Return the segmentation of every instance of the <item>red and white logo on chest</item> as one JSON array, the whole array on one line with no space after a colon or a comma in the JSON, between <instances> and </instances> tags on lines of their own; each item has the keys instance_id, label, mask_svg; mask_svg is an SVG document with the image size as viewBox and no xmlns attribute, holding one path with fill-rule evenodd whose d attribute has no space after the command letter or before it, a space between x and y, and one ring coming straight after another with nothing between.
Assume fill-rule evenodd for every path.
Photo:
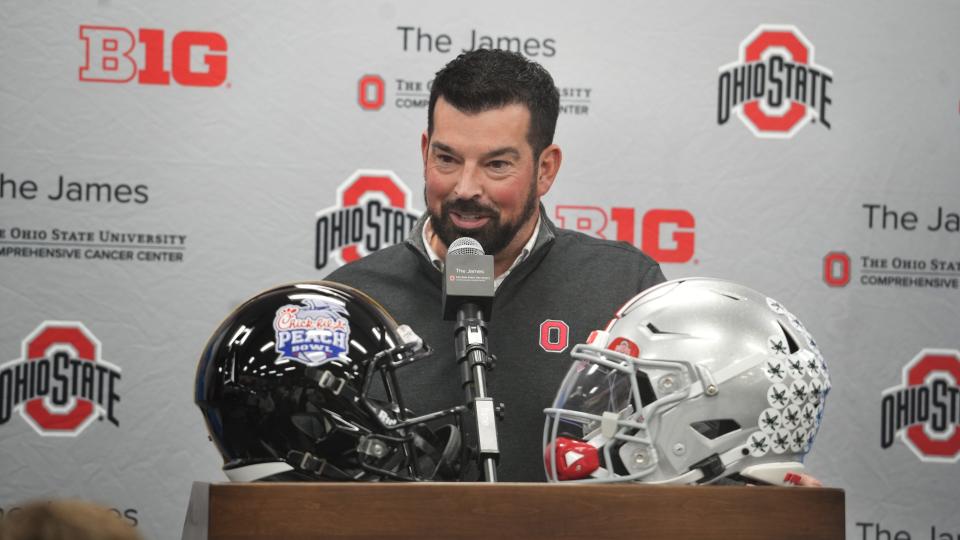
<instances>
[{"instance_id":1,"label":"red and white logo on chest","mask_svg":"<svg viewBox=\"0 0 960 540\"><path fill-rule=\"evenodd\" d=\"M567 349L569 342L570 329L566 322L559 320L547 319L540 324L539 331L539 344L544 351L554 353L561 353Z\"/></svg>"}]
</instances>

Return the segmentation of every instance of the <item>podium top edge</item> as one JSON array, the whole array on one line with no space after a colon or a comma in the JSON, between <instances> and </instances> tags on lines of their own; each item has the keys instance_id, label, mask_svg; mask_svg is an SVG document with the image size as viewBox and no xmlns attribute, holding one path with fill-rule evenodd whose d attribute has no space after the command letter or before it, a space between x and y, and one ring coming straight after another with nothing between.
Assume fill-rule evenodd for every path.
<instances>
[{"instance_id":1,"label":"podium top edge","mask_svg":"<svg viewBox=\"0 0 960 540\"><path fill-rule=\"evenodd\" d=\"M618 491L623 490L748 490L760 489L767 493L778 492L788 492L845 494L843 488L827 487L806 487L714 485L656 485L636 483L618 483L596 484L512 482L487 483L483 482L253 482L249 483L239 482L215 482L209 484L212 489L223 490L244 489L261 490L282 487L287 490L299 488L307 490L322 489L347 490L356 489L414 489L418 490L483 489L537 490L581 489Z\"/></svg>"}]
</instances>

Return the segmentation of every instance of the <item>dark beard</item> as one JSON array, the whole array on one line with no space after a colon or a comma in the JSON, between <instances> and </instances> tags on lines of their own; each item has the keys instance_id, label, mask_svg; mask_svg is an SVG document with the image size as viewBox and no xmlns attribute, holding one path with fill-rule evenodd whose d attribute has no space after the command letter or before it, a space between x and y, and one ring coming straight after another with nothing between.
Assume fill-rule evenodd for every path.
<instances>
[{"instance_id":1,"label":"dark beard","mask_svg":"<svg viewBox=\"0 0 960 540\"><path fill-rule=\"evenodd\" d=\"M494 255L502 251L513 239L523 226L533 215L538 209L535 182L531 187L528 197L524 204L521 214L515 221L502 223L498 209L485 206L472 199L465 200L461 199L446 200L441 204L440 215L435 215L427 203L428 211L433 231L447 247L456 239L464 236L473 238L479 242L483 248L485 254ZM451 210L460 213L478 214L489 218L488 223L479 229L464 230L455 226L450 217Z\"/></svg>"}]
</instances>

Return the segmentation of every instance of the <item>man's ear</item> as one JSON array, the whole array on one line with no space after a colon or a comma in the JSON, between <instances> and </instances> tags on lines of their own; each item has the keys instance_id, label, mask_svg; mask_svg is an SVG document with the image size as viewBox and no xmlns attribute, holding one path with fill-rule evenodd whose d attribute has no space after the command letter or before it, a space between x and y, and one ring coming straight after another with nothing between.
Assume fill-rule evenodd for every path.
<instances>
[{"instance_id":1,"label":"man's ear","mask_svg":"<svg viewBox=\"0 0 960 540\"><path fill-rule=\"evenodd\" d=\"M539 166L537 182L537 190L539 198L545 196L551 188L558 172L562 161L562 153L560 148L557 144L552 144L541 152L538 162Z\"/></svg>"}]
</instances>

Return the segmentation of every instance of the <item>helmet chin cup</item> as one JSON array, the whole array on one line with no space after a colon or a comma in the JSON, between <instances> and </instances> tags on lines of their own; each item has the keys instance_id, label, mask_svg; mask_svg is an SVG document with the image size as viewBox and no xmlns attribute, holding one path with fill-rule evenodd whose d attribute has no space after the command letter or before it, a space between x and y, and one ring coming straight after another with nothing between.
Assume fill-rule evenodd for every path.
<instances>
[{"instance_id":1,"label":"helmet chin cup","mask_svg":"<svg viewBox=\"0 0 960 540\"><path fill-rule=\"evenodd\" d=\"M561 481L582 479L590 477L600 466L600 459L597 448L586 442L563 437L559 437L550 444L545 450L544 458L547 469L553 471L553 463L556 463L556 478Z\"/></svg>"},{"instance_id":2,"label":"helmet chin cup","mask_svg":"<svg viewBox=\"0 0 960 540\"><path fill-rule=\"evenodd\" d=\"M793 486L798 485L799 477L798 473L804 472L804 464L797 462L777 462L748 466L741 470L739 474L744 477L761 483L782 486Z\"/></svg>"}]
</instances>

